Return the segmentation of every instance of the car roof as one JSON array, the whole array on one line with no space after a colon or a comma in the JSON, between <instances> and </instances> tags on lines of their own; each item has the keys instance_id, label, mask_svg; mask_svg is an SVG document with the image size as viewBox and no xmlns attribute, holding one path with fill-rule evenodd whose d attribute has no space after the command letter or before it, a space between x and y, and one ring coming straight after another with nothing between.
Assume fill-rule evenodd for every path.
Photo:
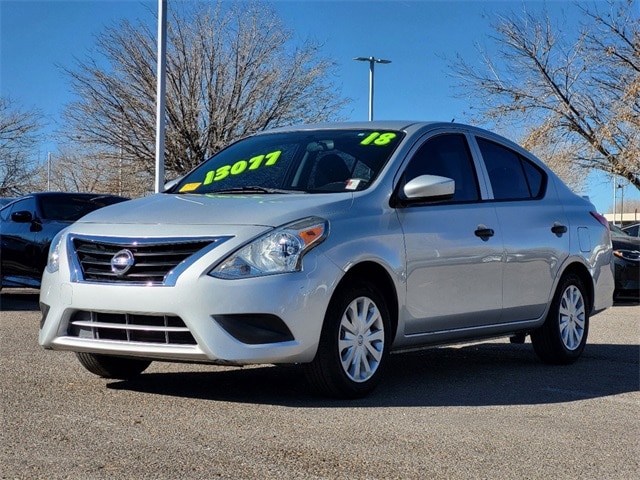
<instances>
[{"instance_id":1,"label":"car roof","mask_svg":"<svg viewBox=\"0 0 640 480\"><path fill-rule=\"evenodd\" d=\"M638 227L636 226L640 225L640 222L635 222L637 223L634 223L622 226L623 227L619 227L623 230L627 230L631 228Z\"/></svg>"},{"instance_id":2,"label":"car roof","mask_svg":"<svg viewBox=\"0 0 640 480\"><path fill-rule=\"evenodd\" d=\"M528 151L512 140L490 130L475 126L462 123L438 121L394 120L376 120L372 121L358 121L332 122L301 124L281 127L255 132L252 136L268 135L274 133L299 132L322 129L326 130L349 129L386 130L396 130L405 131L410 134L422 130L424 131L449 128L454 129L460 128L472 133L484 136L484 137L497 139L501 142L512 147L529 156L535 157L532 152Z\"/></svg>"},{"instance_id":3,"label":"car roof","mask_svg":"<svg viewBox=\"0 0 640 480\"><path fill-rule=\"evenodd\" d=\"M88 198L121 198L127 201L126 197L113 194L79 192L35 192L24 195L20 197L11 199L11 201L1 206L0 210L4 210L19 201L28 198L40 198L63 197Z\"/></svg>"},{"instance_id":4,"label":"car roof","mask_svg":"<svg viewBox=\"0 0 640 480\"><path fill-rule=\"evenodd\" d=\"M361 129L377 129L400 130L405 130L412 126L424 126L437 124L443 122L428 121L392 120L378 120L374 121L359 121L337 122L329 122L317 123L301 124L270 129L259 133L271 133L325 129L342 129L346 128Z\"/></svg>"},{"instance_id":5,"label":"car roof","mask_svg":"<svg viewBox=\"0 0 640 480\"><path fill-rule=\"evenodd\" d=\"M111 197L125 198L118 195L112 194L99 193L81 192L34 192L32 193L26 194L20 197L12 199L11 203L20 200L33 197L34 198L59 197L67 197L88 198Z\"/></svg>"},{"instance_id":6,"label":"car roof","mask_svg":"<svg viewBox=\"0 0 640 480\"><path fill-rule=\"evenodd\" d=\"M253 136L266 135L276 133L301 132L313 130L363 129L366 130L387 130L404 131L410 134L422 130L434 129L454 126L488 134L493 134L491 132L461 123L435 121L395 120L377 120L373 121L355 121L314 123L294 125L270 129L254 133Z\"/></svg>"}]
</instances>

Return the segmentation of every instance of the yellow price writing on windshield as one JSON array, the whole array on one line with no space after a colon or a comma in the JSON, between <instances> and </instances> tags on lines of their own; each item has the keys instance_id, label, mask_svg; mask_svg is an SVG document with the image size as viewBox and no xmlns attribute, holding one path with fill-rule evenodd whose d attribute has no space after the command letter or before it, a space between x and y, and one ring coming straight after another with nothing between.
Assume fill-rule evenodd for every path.
<instances>
[{"instance_id":1,"label":"yellow price writing on windshield","mask_svg":"<svg viewBox=\"0 0 640 480\"><path fill-rule=\"evenodd\" d=\"M282 151L278 150L270 153L255 156L248 160L240 160L231 165L224 165L213 170L208 171L203 182L203 185L207 185L224 179L231 175L239 175L247 171L255 170L261 167L271 166L275 164L282 154Z\"/></svg>"},{"instance_id":2,"label":"yellow price writing on windshield","mask_svg":"<svg viewBox=\"0 0 640 480\"><path fill-rule=\"evenodd\" d=\"M372 132L364 139L359 143L362 145L372 145L370 144L381 146L389 144L397 135L396 133L392 132L387 132L383 133L377 132Z\"/></svg>"}]
</instances>

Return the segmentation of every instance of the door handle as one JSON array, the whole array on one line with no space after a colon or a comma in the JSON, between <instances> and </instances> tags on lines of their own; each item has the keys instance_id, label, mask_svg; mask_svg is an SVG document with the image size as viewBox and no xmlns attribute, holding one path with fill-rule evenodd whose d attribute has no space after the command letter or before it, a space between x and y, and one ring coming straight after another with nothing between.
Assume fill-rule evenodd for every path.
<instances>
[{"instance_id":1,"label":"door handle","mask_svg":"<svg viewBox=\"0 0 640 480\"><path fill-rule=\"evenodd\" d=\"M568 231L567 227L559 222L555 222L551 229L552 233L556 234L557 235L561 235L567 232Z\"/></svg>"},{"instance_id":2,"label":"door handle","mask_svg":"<svg viewBox=\"0 0 640 480\"><path fill-rule=\"evenodd\" d=\"M484 240L488 239L490 237L494 236L495 233L493 229L489 228L484 225L479 225L475 231L474 234Z\"/></svg>"}]
</instances>

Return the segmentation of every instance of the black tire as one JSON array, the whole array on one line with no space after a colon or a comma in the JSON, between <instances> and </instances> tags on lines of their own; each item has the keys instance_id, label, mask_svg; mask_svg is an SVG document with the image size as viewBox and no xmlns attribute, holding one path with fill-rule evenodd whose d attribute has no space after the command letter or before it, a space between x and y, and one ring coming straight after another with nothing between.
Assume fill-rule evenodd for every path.
<instances>
[{"instance_id":1,"label":"black tire","mask_svg":"<svg viewBox=\"0 0 640 480\"><path fill-rule=\"evenodd\" d=\"M580 278L574 274L567 274L562 278L555 294L544 324L538 329L531 333L531 339L535 352L543 362L553 364L569 364L575 362L581 355L585 347L587 339L589 326L589 303L586 291Z\"/></svg>"},{"instance_id":2,"label":"black tire","mask_svg":"<svg viewBox=\"0 0 640 480\"><path fill-rule=\"evenodd\" d=\"M620 294L618 289L615 289L613 295L613 302L618 302L620 299Z\"/></svg>"},{"instance_id":3,"label":"black tire","mask_svg":"<svg viewBox=\"0 0 640 480\"><path fill-rule=\"evenodd\" d=\"M152 362L148 360L136 359L94 354L81 352L76 352L76 355L81 364L90 372L101 377L113 379L120 379L125 380L133 378L141 374Z\"/></svg>"},{"instance_id":4,"label":"black tire","mask_svg":"<svg viewBox=\"0 0 640 480\"><path fill-rule=\"evenodd\" d=\"M326 313L317 353L313 361L305 366L305 372L310 385L317 393L338 398L358 398L369 394L379 383L387 360L391 336L391 324L389 311L385 299L371 282L360 281L334 294Z\"/></svg>"}]
</instances>

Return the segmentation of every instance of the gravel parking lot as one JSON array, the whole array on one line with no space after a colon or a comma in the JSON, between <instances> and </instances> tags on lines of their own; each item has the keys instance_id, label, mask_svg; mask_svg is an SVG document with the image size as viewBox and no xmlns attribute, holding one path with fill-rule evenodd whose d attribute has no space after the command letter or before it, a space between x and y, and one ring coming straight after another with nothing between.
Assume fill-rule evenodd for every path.
<instances>
[{"instance_id":1,"label":"gravel parking lot","mask_svg":"<svg viewBox=\"0 0 640 480\"><path fill-rule=\"evenodd\" d=\"M296 368L272 367L234 368L155 363L138 381L104 380L85 372L71 353L45 351L37 345L38 324L37 291L4 290L1 295L0 332L0 380L2 413L0 479L126 479L408 479L429 478L500 479L633 479L640 478L640 305L622 304L592 318L588 345L582 358L575 365L560 367L542 365L536 358L529 343L515 346L504 340L392 356L385 380L370 398L354 401L338 401L314 397L307 392L304 379Z\"/></svg>"}]
</instances>

